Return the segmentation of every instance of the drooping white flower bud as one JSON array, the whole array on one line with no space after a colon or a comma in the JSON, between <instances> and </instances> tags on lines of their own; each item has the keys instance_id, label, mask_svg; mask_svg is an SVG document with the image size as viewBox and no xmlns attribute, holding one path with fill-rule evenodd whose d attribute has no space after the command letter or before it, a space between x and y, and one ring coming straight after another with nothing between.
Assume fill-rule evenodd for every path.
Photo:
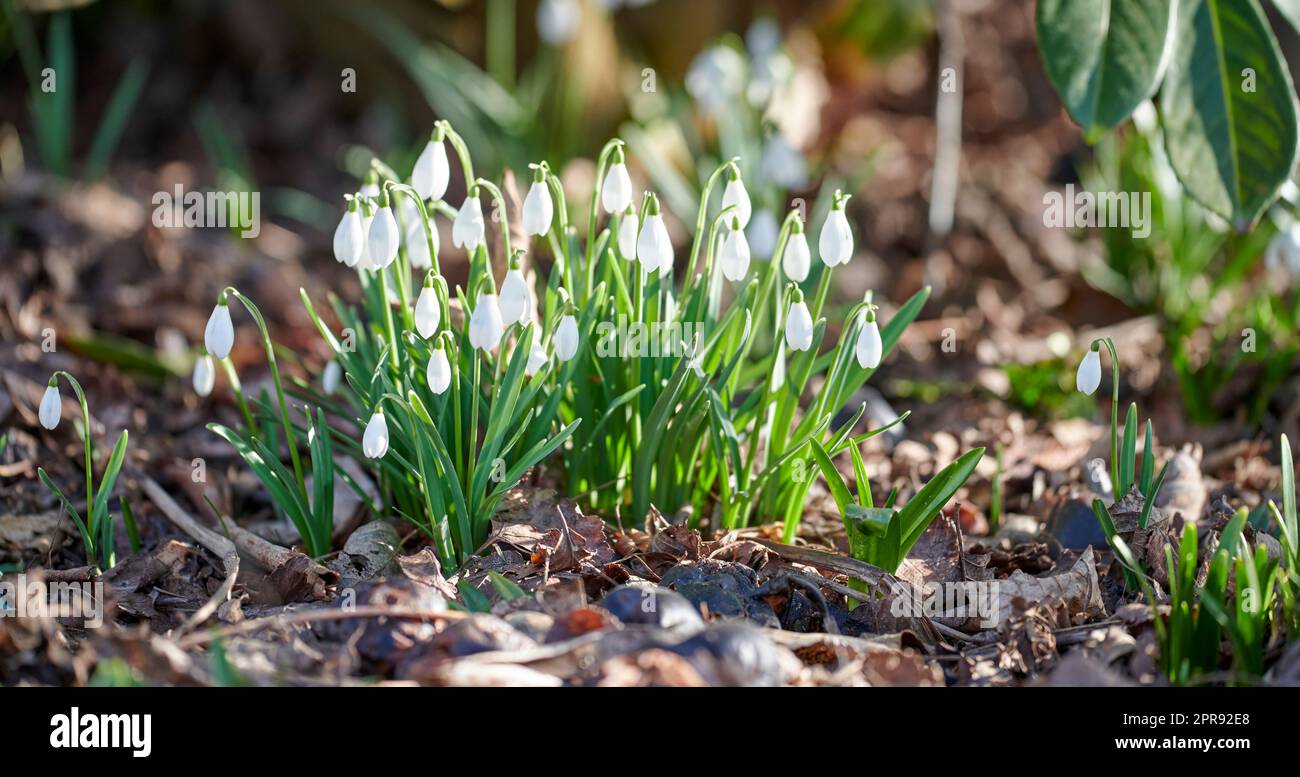
<instances>
[{"instance_id":1,"label":"drooping white flower bud","mask_svg":"<svg viewBox=\"0 0 1300 777\"><path fill-rule=\"evenodd\" d=\"M431 280L423 286L415 304L414 315L414 320L417 332L426 340L436 335L440 321L441 312L438 298Z\"/></svg>"},{"instance_id":2,"label":"drooping white flower bud","mask_svg":"<svg viewBox=\"0 0 1300 777\"><path fill-rule=\"evenodd\" d=\"M438 231L431 221L429 233L426 234L421 216L417 213L414 219L408 221L406 231L405 242L412 269L429 269L432 265L432 258L429 245L429 239L431 235L434 251L440 250Z\"/></svg>"},{"instance_id":3,"label":"drooping white flower bud","mask_svg":"<svg viewBox=\"0 0 1300 777\"><path fill-rule=\"evenodd\" d=\"M450 363L446 351L443 347L434 347L426 371L426 377L430 390L437 395L443 394L449 386L452 378L452 373Z\"/></svg>"},{"instance_id":4,"label":"drooping white flower bud","mask_svg":"<svg viewBox=\"0 0 1300 777\"><path fill-rule=\"evenodd\" d=\"M796 293L795 301L791 306L787 318L785 332L785 339L787 346L793 350L806 351L811 347L813 335L813 321L808 308L801 294Z\"/></svg>"},{"instance_id":5,"label":"drooping white flower bud","mask_svg":"<svg viewBox=\"0 0 1300 777\"><path fill-rule=\"evenodd\" d=\"M508 324L517 322L525 324L528 320L531 308L530 301L531 296L526 279L523 273L517 266L508 271L502 283L500 294L500 307L503 320Z\"/></svg>"},{"instance_id":6,"label":"drooping white flower bud","mask_svg":"<svg viewBox=\"0 0 1300 777\"><path fill-rule=\"evenodd\" d=\"M55 430L61 418L62 402L60 394L57 387L55 378L52 378L45 391L39 406L38 417L42 426L48 430Z\"/></svg>"},{"instance_id":7,"label":"drooping white flower bud","mask_svg":"<svg viewBox=\"0 0 1300 777\"><path fill-rule=\"evenodd\" d=\"M855 353L859 365L863 368L873 369L879 366L883 353L883 345L878 325L873 311L867 311L867 320L860 333L856 344Z\"/></svg>"},{"instance_id":8,"label":"drooping white flower bud","mask_svg":"<svg viewBox=\"0 0 1300 777\"><path fill-rule=\"evenodd\" d=\"M555 334L554 347L557 359L562 362L567 362L575 356L580 344L580 336L576 320L573 315L567 314L562 317Z\"/></svg>"},{"instance_id":9,"label":"drooping white flower bud","mask_svg":"<svg viewBox=\"0 0 1300 777\"><path fill-rule=\"evenodd\" d=\"M333 238L333 250L336 261L351 267L357 264L364 248L365 235L360 213L356 201L352 200L340 221Z\"/></svg>"},{"instance_id":10,"label":"drooping white flower bud","mask_svg":"<svg viewBox=\"0 0 1300 777\"><path fill-rule=\"evenodd\" d=\"M837 192L835 202L825 220L819 238L819 255L826 266L831 267L848 263L853 253L854 244L852 234L845 211L845 204L848 198Z\"/></svg>"},{"instance_id":11,"label":"drooping white flower bud","mask_svg":"<svg viewBox=\"0 0 1300 777\"><path fill-rule=\"evenodd\" d=\"M366 457L373 459L378 459L384 457L388 450L389 444L389 432L387 424L382 408L378 408L374 413L366 426L363 436L363 452Z\"/></svg>"},{"instance_id":12,"label":"drooping white flower bud","mask_svg":"<svg viewBox=\"0 0 1300 777\"><path fill-rule=\"evenodd\" d=\"M657 271L668 271L672 269L674 258L672 243L661 213L658 198L652 194L648 194L649 201L646 211L647 215L641 226L638 238L636 255L642 265L643 271L648 274Z\"/></svg>"},{"instance_id":13,"label":"drooping white flower bud","mask_svg":"<svg viewBox=\"0 0 1300 777\"><path fill-rule=\"evenodd\" d=\"M502 316L497 295L490 293L480 293L476 304L471 315L469 327L469 339L472 347L479 348L485 351L490 351L497 347L504 331Z\"/></svg>"},{"instance_id":14,"label":"drooping white flower bud","mask_svg":"<svg viewBox=\"0 0 1300 777\"><path fill-rule=\"evenodd\" d=\"M624 161L622 150L618 149L613 152L613 160L607 172L601 191L601 199L604 210L609 214L619 213L626 209L631 202L632 196L632 183Z\"/></svg>"},{"instance_id":15,"label":"drooping white flower bud","mask_svg":"<svg viewBox=\"0 0 1300 777\"><path fill-rule=\"evenodd\" d=\"M637 257L638 218L634 210L629 206L622 216L619 226L617 238L618 249L623 258L628 261L635 261Z\"/></svg>"},{"instance_id":16,"label":"drooping white flower bud","mask_svg":"<svg viewBox=\"0 0 1300 777\"><path fill-rule=\"evenodd\" d=\"M550 230L553 218L554 210L549 186L545 180L545 174L544 169L539 167L524 202L522 214L522 220L525 231L528 235L545 236Z\"/></svg>"},{"instance_id":17,"label":"drooping white flower bud","mask_svg":"<svg viewBox=\"0 0 1300 777\"><path fill-rule=\"evenodd\" d=\"M411 184L423 200L441 200L445 194L448 186L450 172L447 152L444 141L439 136L439 140L430 140L417 160L411 176ZM440 132L434 132L440 136Z\"/></svg>"},{"instance_id":18,"label":"drooping white flower bud","mask_svg":"<svg viewBox=\"0 0 1300 777\"><path fill-rule=\"evenodd\" d=\"M736 206L732 214L739 220L741 230L748 225L751 215L751 202L743 182L733 165L728 171L728 181L724 190L721 205L724 209L730 206Z\"/></svg>"},{"instance_id":19,"label":"drooping white flower bud","mask_svg":"<svg viewBox=\"0 0 1300 777\"><path fill-rule=\"evenodd\" d=\"M1092 395L1100 385L1101 375L1100 357L1098 347L1094 345L1085 355L1081 361L1076 374L1076 389L1087 395Z\"/></svg>"},{"instance_id":20,"label":"drooping white flower bud","mask_svg":"<svg viewBox=\"0 0 1300 777\"><path fill-rule=\"evenodd\" d=\"M462 205L454 221L452 234L453 244L472 253L485 239L485 223L481 205L475 187Z\"/></svg>"},{"instance_id":21,"label":"drooping white flower bud","mask_svg":"<svg viewBox=\"0 0 1300 777\"><path fill-rule=\"evenodd\" d=\"M795 220L783 251L782 262L782 269L788 279L800 283L807 279L810 270L811 258L809 246L800 221Z\"/></svg>"},{"instance_id":22,"label":"drooping white flower bud","mask_svg":"<svg viewBox=\"0 0 1300 777\"><path fill-rule=\"evenodd\" d=\"M750 261L750 251L746 237L737 220L733 219L729 233L724 239L720 255L720 264L722 273L726 279L733 282L743 280L748 272Z\"/></svg>"},{"instance_id":23,"label":"drooping white flower bud","mask_svg":"<svg viewBox=\"0 0 1300 777\"><path fill-rule=\"evenodd\" d=\"M214 388L215 380L215 366L212 356L207 353L203 353L195 361L192 377L192 383L194 390L199 397L208 397Z\"/></svg>"},{"instance_id":24,"label":"drooping white flower bud","mask_svg":"<svg viewBox=\"0 0 1300 777\"><path fill-rule=\"evenodd\" d=\"M324 366L321 380L323 389L326 395L333 395L337 390L341 382L342 376L342 368L336 360L332 359Z\"/></svg>"},{"instance_id":25,"label":"drooping white flower bud","mask_svg":"<svg viewBox=\"0 0 1300 777\"><path fill-rule=\"evenodd\" d=\"M227 303L223 296L214 309L206 325L204 339L206 349L214 358L223 359L229 356L234 344L234 333L233 326Z\"/></svg>"},{"instance_id":26,"label":"drooping white flower bud","mask_svg":"<svg viewBox=\"0 0 1300 777\"><path fill-rule=\"evenodd\" d=\"M385 268L393 262L397 255L399 247L399 227L385 195L381 205L369 226L367 238L367 252L373 268L380 269Z\"/></svg>"}]
</instances>

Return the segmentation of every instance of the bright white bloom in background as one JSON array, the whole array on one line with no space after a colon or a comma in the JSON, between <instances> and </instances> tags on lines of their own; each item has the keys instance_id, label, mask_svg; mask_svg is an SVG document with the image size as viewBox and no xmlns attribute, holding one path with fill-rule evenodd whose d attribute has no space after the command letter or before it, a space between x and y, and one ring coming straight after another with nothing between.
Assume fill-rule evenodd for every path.
<instances>
[{"instance_id":1,"label":"bright white bloom in background","mask_svg":"<svg viewBox=\"0 0 1300 777\"><path fill-rule=\"evenodd\" d=\"M702 110L707 113L716 115L733 99L743 91L747 68L745 58L734 49L726 45L718 44L701 51L691 63L685 78L685 86Z\"/></svg>"},{"instance_id":2,"label":"bright white bloom in background","mask_svg":"<svg viewBox=\"0 0 1300 777\"><path fill-rule=\"evenodd\" d=\"M363 452L366 457L376 459L384 457L389 447L389 431L382 408L374 413L366 426L363 436Z\"/></svg>"},{"instance_id":3,"label":"bright white bloom in background","mask_svg":"<svg viewBox=\"0 0 1300 777\"><path fill-rule=\"evenodd\" d=\"M368 177L363 183L359 193L364 197L371 199L378 198L381 191L376 178L372 177Z\"/></svg>"},{"instance_id":4,"label":"bright white bloom in background","mask_svg":"<svg viewBox=\"0 0 1300 777\"><path fill-rule=\"evenodd\" d=\"M364 249L365 233L358 207L355 201L351 201L341 220L334 234L333 243L333 250L336 261L351 267L356 265Z\"/></svg>"},{"instance_id":5,"label":"bright white bloom in background","mask_svg":"<svg viewBox=\"0 0 1300 777\"><path fill-rule=\"evenodd\" d=\"M759 174L760 178L781 188L793 190L804 188L808 178L807 163L802 154L789 143L780 131L774 131L768 137L759 160Z\"/></svg>"},{"instance_id":6,"label":"bright white bloom in background","mask_svg":"<svg viewBox=\"0 0 1300 777\"><path fill-rule=\"evenodd\" d=\"M801 295L796 294L796 301L792 304L787 317L785 332L786 345L793 350L806 351L811 347L813 335L813 321L807 306Z\"/></svg>"},{"instance_id":7,"label":"bright white bloom in background","mask_svg":"<svg viewBox=\"0 0 1300 777\"><path fill-rule=\"evenodd\" d=\"M536 22L539 36L549 45L557 47L565 45L573 39L577 31L580 20L581 10L578 0L542 0L538 6Z\"/></svg>"},{"instance_id":8,"label":"bright white bloom in background","mask_svg":"<svg viewBox=\"0 0 1300 777\"><path fill-rule=\"evenodd\" d=\"M547 364L548 360L548 356L545 350L535 338L530 347L529 355L525 367L525 371L526 375L531 376L535 374Z\"/></svg>"},{"instance_id":9,"label":"bright white bloom in background","mask_svg":"<svg viewBox=\"0 0 1300 777\"><path fill-rule=\"evenodd\" d=\"M434 347L426 371L426 379L431 390L437 395L443 394L450 385L452 375L450 363L445 349L441 347Z\"/></svg>"},{"instance_id":10,"label":"bright white bloom in background","mask_svg":"<svg viewBox=\"0 0 1300 777\"><path fill-rule=\"evenodd\" d=\"M411 175L411 184L423 200L441 200L444 196L448 186L450 171L447 152L444 141L431 139L426 146L417 160Z\"/></svg>"},{"instance_id":11,"label":"bright white bloom in background","mask_svg":"<svg viewBox=\"0 0 1300 777\"><path fill-rule=\"evenodd\" d=\"M432 236L434 250L440 250L438 230L430 222L430 229L427 235L421 220L421 216L417 213L415 218L407 221L407 228L405 241L411 266L416 269L429 269L432 265L432 257L429 247L429 236Z\"/></svg>"},{"instance_id":12,"label":"bright white bloom in background","mask_svg":"<svg viewBox=\"0 0 1300 777\"><path fill-rule=\"evenodd\" d=\"M61 418L62 400L56 385L52 382L45 391L39 406L38 417L42 426L48 430L55 430Z\"/></svg>"},{"instance_id":13,"label":"bright white bloom in background","mask_svg":"<svg viewBox=\"0 0 1300 777\"><path fill-rule=\"evenodd\" d=\"M787 278L796 282L803 282L808 277L811 263L811 255L807 240L800 221L795 220L792 226L792 230L784 248L782 258L782 269Z\"/></svg>"},{"instance_id":14,"label":"bright white bloom in background","mask_svg":"<svg viewBox=\"0 0 1300 777\"><path fill-rule=\"evenodd\" d=\"M209 354L218 359L228 358L233 347L234 339L233 326L227 303L222 299L215 307L206 325L204 337L205 346Z\"/></svg>"},{"instance_id":15,"label":"bright white bloom in background","mask_svg":"<svg viewBox=\"0 0 1300 777\"><path fill-rule=\"evenodd\" d=\"M472 252L485 240L485 224L481 204L477 195L477 189L473 189L466 199L458 212L453 224L452 238L454 245L464 248L468 252Z\"/></svg>"},{"instance_id":16,"label":"bright white bloom in background","mask_svg":"<svg viewBox=\"0 0 1300 777\"><path fill-rule=\"evenodd\" d=\"M1300 275L1300 223L1293 223L1289 228L1281 230L1270 240L1265 252L1265 262L1268 269L1275 272L1285 271L1292 275Z\"/></svg>"},{"instance_id":17,"label":"bright white bloom in background","mask_svg":"<svg viewBox=\"0 0 1300 777\"><path fill-rule=\"evenodd\" d=\"M632 183L626 167L621 149L617 149L613 153L612 162L606 174L601 191L601 202L606 213L611 214L622 212L631 204L632 196Z\"/></svg>"},{"instance_id":18,"label":"bright white bloom in background","mask_svg":"<svg viewBox=\"0 0 1300 777\"><path fill-rule=\"evenodd\" d=\"M529 288L525 276L519 268L515 267L508 271L503 281L500 292L500 309L503 320L507 323L527 323L531 309Z\"/></svg>"},{"instance_id":19,"label":"bright white bloom in background","mask_svg":"<svg viewBox=\"0 0 1300 777\"><path fill-rule=\"evenodd\" d=\"M1076 386L1079 391L1091 396L1100 385L1101 377L1101 370L1099 352L1095 346L1087 352L1079 365L1076 375Z\"/></svg>"},{"instance_id":20,"label":"bright white bloom in background","mask_svg":"<svg viewBox=\"0 0 1300 777\"><path fill-rule=\"evenodd\" d=\"M201 397L206 397L210 395L214 387L215 381L215 364L210 354L203 353L195 361L192 377L192 383L195 393Z\"/></svg>"},{"instance_id":21,"label":"bright white bloom in background","mask_svg":"<svg viewBox=\"0 0 1300 777\"><path fill-rule=\"evenodd\" d=\"M720 262L721 270L725 278L730 281L739 281L744 279L748 272L750 261L750 249L744 232L734 218L728 234L724 239L720 255Z\"/></svg>"},{"instance_id":22,"label":"bright white bloom in background","mask_svg":"<svg viewBox=\"0 0 1300 777\"><path fill-rule=\"evenodd\" d=\"M428 339L434 336L439 326L441 311L437 295L432 283L423 286L415 304L414 313L414 320L417 331L421 337Z\"/></svg>"},{"instance_id":23,"label":"bright white bloom in background","mask_svg":"<svg viewBox=\"0 0 1300 777\"><path fill-rule=\"evenodd\" d=\"M369 226L367 238L367 250L373 268L385 268L393 262L397 255L399 247L399 228L391 208L385 199L384 204L378 210Z\"/></svg>"},{"instance_id":24,"label":"bright white bloom in background","mask_svg":"<svg viewBox=\"0 0 1300 777\"><path fill-rule=\"evenodd\" d=\"M489 293L481 293L472 312L469 325L469 339L472 347L479 348L485 351L490 351L497 347L504 331L502 316L497 295Z\"/></svg>"},{"instance_id":25,"label":"bright white bloom in background","mask_svg":"<svg viewBox=\"0 0 1300 777\"><path fill-rule=\"evenodd\" d=\"M327 395L333 395L337 390L342 378L342 371L341 367L336 360L332 359L325 365L322 376L322 387Z\"/></svg>"},{"instance_id":26,"label":"bright white bloom in background","mask_svg":"<svg viewBox=\"0 0 1300 777\"><path fill-rule=\"evenodd\" d=\"M576 355L580 342L580 336L576 320L573 315L567 314L562 317L555 334L554 347L557 359L562 362L568 361Z\"/></svg>"},{"instance_id":27,"label":"bright white bloom in background","mask_svg":"<svg viewBox=\"0 0 1300 777\"><path fill-rule=\"evenodd\" d=\"M729 178L724 191L721 204L722 209L732 206L736 207L732 213L739 222L742 229L748 226L752 210L751 202L743 182L737 172L734 178ZM728 172L729 177L734 173Z\"/></svg>"},{"instance_id":28,"label":"bright white bloom in background","mask_svg":"<svg viewBox=\"0 0 1300 777\"><path fill-rule=\"evenodd\" d=\"M523 227L528 235L544 236L549 232L553 218L553 204L548 184L544 181L534 180L525 199L522 214Z\"/></svg>"},{"instance_id":29,"label":"bright white bloom in background","mask_svg":"<svg viewBox=\"0 0 1300 777\"><path fill-rule=\"evenodd\" d=\"M752 254L761 258L771 258L779 240L780 226L773 212L768 209L762 209L753 214L747 232L747 238Z\"/></svg>"},{"instance_id":30,"label":"bright white bloom in background","mask_svg":"<svg viewBox=\"0 0 1300 777\"><path fill-rule=\"evenodd\" d=\"M825 220L819 239L819 255L826 266L831 267L847 263L853 254L853 236L844 210L848 196L841 196L837 191L835 201Z\"/></svg>"},{"instance_id":31,"label":"bright white bloom in background","mask_svg":"<svg viewBox=\"0 0 1300 777\"><path fill-rule=\"evenodd\" d=\"M863 368L873 369L879 366L883 352L883 345L877 321L873 312L868 312L866 321L859 335L855 350L855 354L859 365Z\"/></svg>"},{"instance_id":32,"label":"bright white bloom in background","mask_svg":"<svg viewBox=\"0 0 1300 777\"><path fill-rule=\"evenodd\" d=\"M619 252L626 261L634 261L637 257L638 217L630 205L621 218L617 238Z\"/></svg>"}]
</instances>

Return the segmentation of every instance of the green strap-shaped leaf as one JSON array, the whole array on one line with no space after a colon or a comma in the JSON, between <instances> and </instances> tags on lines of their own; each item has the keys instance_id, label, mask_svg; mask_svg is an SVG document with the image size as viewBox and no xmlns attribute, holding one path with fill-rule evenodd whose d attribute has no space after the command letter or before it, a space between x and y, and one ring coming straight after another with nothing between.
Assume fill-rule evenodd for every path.
<instances>
[{"instance_id":1,"label":"green strap-shaped leaf","mask_svg":"<svg viewBox=\"0 0 1300 777\"><path fill-rule=\"evenodd\" d=\"M1154 93L1159 82L1176 15L1175 0L1038 0L1037 21L1039 45L1047 73L1070 114L1089 138L1094 138L1125 120L1140 103Z\"/></svg>"},{"instance_id":2,"label":"green strap-shaped leaf","mask_svg":"<svg viewBox=\"0 0 1300 777\"><path fill-rule=\"evenodd\" d=\"M1174 48L1160 97L1168 155L1181 183L1203 205L1243 229L1258 217L1293 171L1297 152L1297 119L1295 90L1276 40L1256 0L1181 0Z\"/></svg>"}]
</instances>

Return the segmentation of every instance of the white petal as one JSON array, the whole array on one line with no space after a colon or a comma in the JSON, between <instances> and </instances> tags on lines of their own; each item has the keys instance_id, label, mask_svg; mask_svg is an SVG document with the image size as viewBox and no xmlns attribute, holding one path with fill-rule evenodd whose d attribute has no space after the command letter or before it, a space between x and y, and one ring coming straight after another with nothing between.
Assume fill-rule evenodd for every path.
<instances>
[{"instance_id":1,"label":"white petal","mask_svg":"<svg viewBox=\"0 0 1300 777\"><path fill-rule=\"evenodd\" d=\"M662 233L658 227L662 227L662 217L658 215L648 215L641 227L637 242L636 257L641 263L645 272L652 272L658 268L661 261L662 251L660 244Z\"/></svg>"},{"instance_id":2,"label":"white petal","mask_svg":"<svg viewBox=\"0 0 1300 777\"><path fill-rule=\"evenodd\" d=\"M561 320L555 334L554 346L557 359L563 362L568 361L576 355L580 342L580 337L575 317L571 315L564 315Z\"/></svg>"},{"instance_id":3,"label":"white petal","mask_svg":"<svg viewBox=\"0 0 1300 777\"><path fill-rule=\"evenodd\" d=\"M553 205L548 185L545 181L532 183L524 203L522 218L524 227L527 234L541 236L545 235L549 232L553 218Z\"/></svg>"},{"instance_id":4,"label":"white petal","mask_svg":"<svg viewBox=\"0 0 1300 777\"><path fill-rule=\"evenodd\" d=\"M384 413L374 413L367 425L363 435L363 451L365 456L374 459L382 458L386 454L389 444L389 432Z\"/></svg>"},{"instance_id":5,"label":"white petal","mask_svg":"<svg viewBox=\"0 0 1300 777\"><path fill-rule=\"evenodd\" d=\"M659 255L658 269L665 274L673 269L674 253L672 242L662 217L658 217L654 225Z\"/></svg>"},{"instance_id":6,"label":"white petal","mask_svg":"<svg viewBox=\"0 0 1300 777\"><path fill-rule=\"evenodd\" d=\"M782 261L782 268L787 278L797 282L803 282L808 276L810 270L811 258L810 252L805 233L799 232L789 236L783 252Z\"/></svg>"},{"instance_id":7,"label":"white petal","mask_svg":"<svg viewBox=\"0 0 1300 777\"><path fill-rule=\"evenodd\" d=\"M399 245L399 227L390 206L379 209L369 227L367 238L367 249L372 265L378 268L384 268L391 264L397 256Z\"/></svg>"},{"instance_id":8,"label":"white petal","mask_svg":"<svg viewBox=\"0 0 1300 777\"><path fill-rule=\"evenodd\" d=\"M363 250L364 233L359 211L349 210L344 213L334 234L333 249L336 260L348 266L354 266L359 259Z\"/></svg>"},{"instance_id":9,"label":"white petal","mask_svg":"<svg viewBox=\"0 0 1300 777\"><path fill-rule=\"evenodd\" d=\"M411 176L411 183L423 200L441 200L446 192L449 179L449 167L448 158L444 142L435 142L430 139L417 161Z\"/></svg>"},{"instance_id":10,"label":"white petal","mask_svg":"<svg viewBox=\"0 0 1300 777\"><path fill-rule=\"evenodd\" d=\"M811 347L813 332L813 322L809 311L805 302L802 301L792 304L786 324L785 339L787 344L792 350L805 351Z\"/></svg>"},{"instance_id":11,"label":"white petal","mask_svg":"<svg viewBox=\"0 0 1300 777\"><path fill-rule=\"evenodd\" d=\"M405 242L412 267L416 269L429 269L432 265L432 258L429 248L429 236L432 236L434 250L439 250L439 236L436 228L431 222L429 231L427 235L418 213L416 218L408 223Z\"/></svg>"},{"instance_id":12,"label":"white petal","mask_svg":"<svg viewBox=\"0 0 1300 777\"><path fill-rule=\"evenodd\" d=\"M192 383L195 393L201 397L208 397L214 388L215 380L215 367L211 354L202 354L195 362L192 378Z\"/></svg>"},{"instance_id":13,"label":"white petal","mask_svg":"<svg viewBox=\"0 0 1300 777\"><path fill-rule=\"evenodd\" d=\"M58 389L54 386L47 386L39 406L38 417L42 426L49 430L55 430L61 418L62 401Z\"/></svg>"},{"instance_id":14,"label":"white petal","mask_svg":"<svg viewBox=\"0 0 1300 777\"><path fill-rule=\"evenodd\" d=\"M368 249L368 242L367 238L370 226L373 221L373 216L367 216L363 215L361 218L361 241L362 249L360 253L357 257L357 261L349 266L370 269L373 267Z\"/></svg>"},{"instance_id":15,"label":"white petal","mask_svg":"<svg viewBox=\"0 0 1300 777\"><path fill-rule=\"evenodd\" d=\"M638 220L636 216L631 214L624 214L619 226L618 237L618 250L625 260L633 262L636 258L636 254L638 230Z\"/></svg>"},{"instance_id":16,"label":"white petal","mask_svg":"<svg viewBox=\"0 0 1300 777\"><path fill-rule=\"evenodd\" d=\"M431 338L437 331L440 321L441 312L436 293L432 286L423 286L418 297L414 311L414 319L417 331L425 339Z\"/></svg>"},{"instance_id":17,"label":"white petal","mask_svg":"<svg viewBox=\"0 0 1300 777\"><path fill-rule=\"evenodd\" d=\"M322 387L327 395L333 395L337 390L342 378L342 370L338 362L332 359L325 366L322 376Z\"/></svg>"},{"instance_id":18,"label":"white petal","mask_svg":"<svg viewBox=\"0 0 1300 777\"><path fill-rule=\"evenodd\" d=\"M500 307L503 321L509 323L526 323L530 310L530 296L527 282L522 272L516 268L508 271L502 284L500 294Z\"/></svg>"},{"instance_id":19,"label":"white petal","mask_svg":"<svg viewBox=\"0 0 1300 777\"><path fill-rule=\"evenodd\" d=\"M496 295L483 293L479 297L471 316L469 327L469 337L471 346L487 351L495 349L499 343L504 330L498 299Z\"/></svg>"},{"instance_id":20,"label":"white petal","mask_svg":"<svg viewBox=\"0 0 1300 777\"><path fill-rule=\"evenodd\" d=\"M610 214L619 213L625 210L631 202L632 190L632 184L625 164L617 163L610 166L602 187L601 199L605 212Z\"/></svg>"},{"instance_id":21,"label":"white petal","mask_svg":"<svg viewBox=\"0 0 1300 777\"><path fill-rule=\"evenodd\" d=\"M426 372L426 377L429 386L435 395L440 395L446 391L450 384L452 376L449 360L445 349L438 347L433 350Z\"/></svg>"},{"instance_id":22,"label":"white petal","mask_svg":"<svg viewBox=\"0 0 1300 777\"><path fill-rule=\"evenodd\" d=\"M531 376L535 374L547 364L548 360L547 352L535 339L531 345L528 359L525 366L525 371L526 375Z\"/></svg>"},{"instance_id":23,"label":"white petal","mask_svg":"<svg viewBox=\"0 0 1300 777\"><path fill-rule=\"evenodd\" d=\"M750 262L750 252L746 237L742 230L737 229L730 231L724 241L721 251L721 267L724 277L728 280L733 282L743 280L747 274Z\"/></svg>"},{"instance_id":24,"label":"white petal","mask_svg":"<svg viewBox=\"0 0 1300 777\"><path fill-rule=\"evenodd\" d=\"M1099 351L1089 350L1081 361L1076 374L1076 389L1087 395L1093 394L1100 385L1101 373Z\"/></svg>"},{"instance_id":25,"label":"white petal","mask_svg":"<svg viewBox=\"0 0 1300 777\"><path fill-rule=\"evenodd\" d=\"M471 253L484 241L485 227L481 204L477 197L469 197L465 201L458 213L453 225L453 244L462 248Z\"/></svg>"},{"instance_id":26,"label":"white petal","mask_svg":"<svg viewBox=\"0 0 1300 777\"><path fill-rule=\"evenodd\" d=\"M214 357L220 359L228 357L233 347L234 339L234 331L228 305L218 304L214 309L206 325L204 338L206 350Z\"/></svg>"},{"instance_id":27,"label":"white petal","mask_svg":"<svg viewBox=\"0 0 1300 777\"><path fill-rule=\"evenodd\" d=\"M843 208L831 210L826 219L819 237L819 253L822 260L829 268L837 265L847 263L853 254L853 237Z\"/></svg>"},{"instance_id":28,"label":"white petal","mask_svg":"<svg viewBox=\"0 0 1300 777\"><path fill-rule=\"evenodd\" d=\"M859 336L855 351L856 358L861 367L873 369L879 366L883 350L883 346L877 322L871 321L865 324Z\"/></svg>"},{"instance_id":29,"label":"white petal","mask_svg":"<svg viewBox=\"0 0 1300 777\"><path fill-rule=\"evenodd\" d=\"M724 192L721 205L724 208L735 205L735 210L731 213L740 223L742 229L748 225L751 215L751 203L746 189L741 178L727 182Z\"/></svg>"}]
</instances>

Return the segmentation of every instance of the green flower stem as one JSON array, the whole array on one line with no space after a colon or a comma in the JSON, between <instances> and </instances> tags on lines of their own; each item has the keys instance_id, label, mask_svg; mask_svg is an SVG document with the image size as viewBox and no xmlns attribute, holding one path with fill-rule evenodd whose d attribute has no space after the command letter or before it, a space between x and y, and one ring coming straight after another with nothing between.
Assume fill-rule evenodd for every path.
<instances>
[{"instance_id":1,"label":"green flower stem","mask_svg":"<svg viewBox=\"0 0 1300 777\"><path fill-rule=\"evenodd\" d=\"M392 306L389 300L388 291L387 272L383 267L375 271L380 281L380 297L384 313L385 327L391 352L391 363L395 382L400 383L401 369L400 365L401 353L398 344L397 332L392 313Z\"/></svg>"},{"instance_id":2,"label":"green flower stem","mask_svg":"<svg viewBox=\"0 0 1300 777\"><path fill-rule=\"evenodd\" d=\"M469 187L475 179L471 156L464 140L454 129L450 123L443 119L435 123L435 131L442 130L445 134L446 139L450 141L461 163L464 179Z\"/></svg>"},{"instance_id":3,"label":"green flower stem","mask_svg":"<svg viewBox=\"0 0 1300 777\"><path fill-rule=\"evenodd\" d=\"M740 157L732 157L717 167L707 180L701 194L696 223L691 249L686 266L684 287L682 291L682 298L685 299L690 293L694 284L699 277L695 269L702 238L705 233L708 206L712 191L719 177L728 169L740 161ZM708 277L707 267L704 276Z\"/></svg>"},{"instance_id":4,"label":"green flower stem","mask_svg":"<svg viewBox=\"0 0 1300 777\"><path fill-rule=\"evenodd\" d=\"M66 380L72 388L78 399L82 417L82 433L84 449L85 486L87 511L87 531L94 537L94 518L93 451L91 439L91 425L88 405L85 394L79 382L69 373L59 369L51 377L52 381L60 377Z\"/></svg>"},{"instance_id":5,"label":"green flower stem","mask_svg":"<svg viewBox=\"0 0 1300 777\"><path fill-rule=\"evenodd\" d=\"M1115 345L1111 337L1105 337L1094 340L1090 347L1094 348L1101 344L1105 345L1109 353L1112 364L1111 444L1110 469L1114 500L1118 501L1124 495L1120 493L1118 430L1118 412L1119 404L1118 400L1120 380L1120 366Z\"/></svg>"},{"instance_id":6,"label":"green flower stem","mask_svg":"<svg viewBox=\"0 0 1300 777\"><path fill-rule=\"evenodd\" d=\"M595 183L590 207L585 262L589 273L594 259L593 254L595 243L596 228L604 181L611 156L615 150L620 149L624 146L624 141L618 138L613 138L605 144L598 158L596 170Z\"/></svg>"},{"instance_id":7,"label":"green flower stem","mask_svg":"<svg viewBox=\"0 0 1300 777\"><path fill-rule=\"evenodd\" d=\"M276 360L274 346L264 319L256 305L232 285L222 290L222 296L229 294L235 296L248 311L253 318L262 336L264 349L273 379L280 410L281 421L298 485L305 501L307 496L303 471L297 446L290 420L281 377Z\"/></svg>"},{"instance_id":8,"label":"green flower stem","mask_svg":"<svg viewBox=\"0 0 1300 777\"><path fill-rule=\"evenodd\" d=\"M242 389L242 385L232 360L228 357L219 360L227 377L247 426L254 437L260 437L260 431L248 406L246 398Z\"/></svg>"},{"instance_id":9,"label":"green flower stem","mask_svg":"<svg viewBox=\"0 0 1300 777\"><path fill-rule=\"evenodd\" d=\"M488 180L480 178L475 181L475 185L487 190L491 196L500 215L501 228L504 250L504 256L508 257L512 255L508 214L504 198L499 188Z\"/></svg>"}]
</instances>

